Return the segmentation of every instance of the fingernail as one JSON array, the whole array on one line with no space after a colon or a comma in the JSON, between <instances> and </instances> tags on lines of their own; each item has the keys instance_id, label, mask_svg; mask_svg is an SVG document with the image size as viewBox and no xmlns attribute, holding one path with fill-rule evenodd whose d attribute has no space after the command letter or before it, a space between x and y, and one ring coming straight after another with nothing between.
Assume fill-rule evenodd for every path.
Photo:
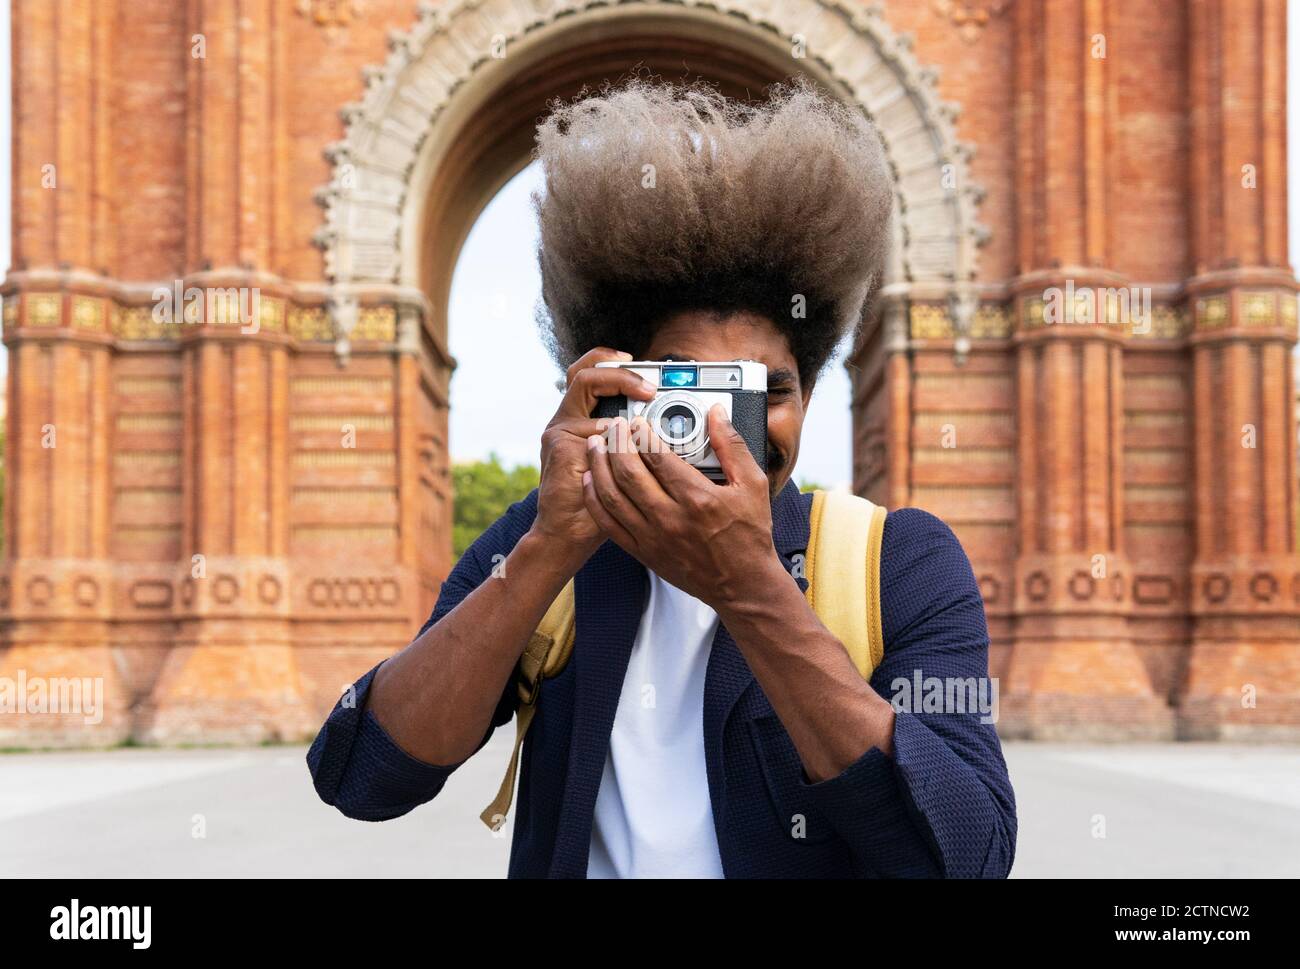
<instances>
[{"instance_id":1,"label":"fingernail","mask_svg":"<svg viewBox=\"0 0 1300 969\"><path fill-rule=\"evenodd\" d=\"M628 360L632 360L634 356L630 353L625 351L618 351L617 356L621 359Z\"/></svg>"},{"instance_id":2,"label":"fingernail","mask_svg":"<svg viewBox=\"0 0 1300 969\"><path fill-rule=\"evenodd\" d=\"M583 472L582 479L583 485L586 486L590 484L592 479L592 474L589 470Z\"/></svg>"},{"instance_id":3,"label":"fingernail","mask_svg":"<svg viewBox=\"0 0 1300 969\"><path fill-rule=\"evenodd\" d=\"M604 438L599 435L592 435L587 438L587 445L590 450L603 450Z\"/></svg>"}]
</instances>

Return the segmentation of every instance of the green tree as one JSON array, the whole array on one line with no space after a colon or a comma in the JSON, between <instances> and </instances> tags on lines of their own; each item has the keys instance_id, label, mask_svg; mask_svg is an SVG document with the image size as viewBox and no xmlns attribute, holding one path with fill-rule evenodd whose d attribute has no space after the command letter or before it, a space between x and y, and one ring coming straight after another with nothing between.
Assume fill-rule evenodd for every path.
<instances>
[{"instance_id":1,"label":"green tree","mask_svg":"<svg viewBox=\"0 0 1300 969\"><path fill-rule=\"evenodd\" d=\"M488 526L500 518L510 504L525 497L539 483L539 469L530 465L519 465L509 469L503 467L498 456L493 452L486 461L465 462L454 464L452 470L454 493L453 524L453 553L458 558Z\"/></svg>"},{"instance_id":2,"label":"green tree","mask_svg":"<svg viewBox=\"0 0 1300 969\"><path fill-rule=\"evenodd\" d=\"M812 492L818 490L827 490L825 486L819 483L811 481L805 479L801 479L799 485L799 490L804 493Z\"/></svg>"}]
</instances>

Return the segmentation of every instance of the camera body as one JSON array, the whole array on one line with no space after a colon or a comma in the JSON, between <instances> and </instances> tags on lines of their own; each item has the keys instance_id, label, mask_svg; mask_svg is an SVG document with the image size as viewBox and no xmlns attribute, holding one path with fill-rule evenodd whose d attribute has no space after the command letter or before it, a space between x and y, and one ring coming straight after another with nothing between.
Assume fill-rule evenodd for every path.
<instances>
[{"instance_id":1,"label":"camera body","mask_svg":"<svg viewBox=\"0 0 1300 969\"><path fill-rule=\"evenodd\" d=\"M616 367L634 371L659 389L651 401L631 400L624 395L599 398L593 417L603 418L643 416L658 435L676 453L716 483L727 481L708 438L707 413L713 405L720 402L760 468L767 471L767 367L755 361L702 362L688 361L599 362L596 367Z\"/></svg>"}]
</instances>

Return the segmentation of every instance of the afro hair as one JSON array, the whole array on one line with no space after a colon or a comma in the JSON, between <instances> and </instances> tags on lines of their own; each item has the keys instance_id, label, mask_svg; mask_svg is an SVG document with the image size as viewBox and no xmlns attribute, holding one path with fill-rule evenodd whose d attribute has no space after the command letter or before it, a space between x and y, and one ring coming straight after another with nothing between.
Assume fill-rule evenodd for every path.
<instances>
[{"instance_id":1,"label":"afro hair","mask_svg":"<svg viewBox=\"0 0 1300 969\"><path fill-rule=\"evenodd\" d=\"M659 324L682 310L703 310L719 317L745 310L770 320L786 335L805 387L815 380L844 336L857 329L882 272L890 235L893 182L878 135L868 119L802 80L770 88L766 101L753 106L727 98L709 86L660 83L638 78L568 104L558 104L537 129L537 150L545 186L532 197L540 228L538 256L544 288L537 318L554 358L563 368L594 346L611 346L641 357Z\"/></svg>"}]
</instances>

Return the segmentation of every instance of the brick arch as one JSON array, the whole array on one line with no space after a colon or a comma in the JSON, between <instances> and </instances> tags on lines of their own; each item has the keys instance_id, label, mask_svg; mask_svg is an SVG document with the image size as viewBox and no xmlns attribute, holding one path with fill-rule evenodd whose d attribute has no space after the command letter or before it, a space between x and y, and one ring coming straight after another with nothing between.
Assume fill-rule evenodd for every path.
<instances>
[{"instance_id":1,"label":"brick arch","mask_svg":"<svg viewBox=\"0 0 1300 969\"><path fill-rule=\"evenodd\" d=\"M445 334L446 297L456 256L474 220L496 191L527 162L535 123L550 97L565 96L640 64L667 77L681 76L683 65L733 94L755 94L771 82L803 71L864 111L880 130L896 179L896 240L885 292L891 299L953 297L974 277L982 231L974 214L981 192L966 174L970 149L954 137L955 106L937 98L934 71L917 64L910 37L892 32L878 8L828 0L718 0L708 6L671 0L639 0L611 5L603 0L457 1L422 6L412 30L391 33L388 61L367 71L363 99L342 109L346 136L326 151L333 165L332 181L317 194L326 219L316 236L334 292L335 328L346 339L346 312L355 292L392 287L420 306L433 333Z\"/></svg>"}]
</instances>

